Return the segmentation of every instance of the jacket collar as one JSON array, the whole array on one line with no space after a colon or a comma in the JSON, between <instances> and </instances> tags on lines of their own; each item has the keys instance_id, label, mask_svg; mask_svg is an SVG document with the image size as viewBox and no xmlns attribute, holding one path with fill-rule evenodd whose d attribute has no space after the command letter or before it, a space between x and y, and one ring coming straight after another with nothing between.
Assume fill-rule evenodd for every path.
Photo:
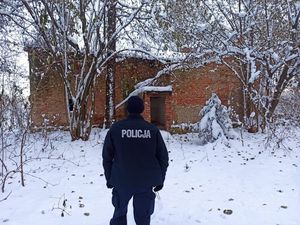
<instances>
[{"instance_id":1,"label":"jacket collar","mask_svg":"<svg viewBox=\"0 0 300 225\"><path fill-rule=\"evenodd\" d=\"M145 119L139 114L129 114L127 118L130 119Z\"/></svg>"}]
</instances>

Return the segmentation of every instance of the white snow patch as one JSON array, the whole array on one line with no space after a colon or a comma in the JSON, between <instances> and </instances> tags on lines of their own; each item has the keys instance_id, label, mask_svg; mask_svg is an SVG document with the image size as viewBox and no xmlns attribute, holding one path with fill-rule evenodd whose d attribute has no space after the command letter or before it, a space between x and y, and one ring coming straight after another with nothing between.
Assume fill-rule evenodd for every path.
<instances>
[{"instance_id":1,"label":"white snow patch","mask_svg":"<svg viewBox=\"0 0 300 225\"><path fill-rule=\"evenodd\" d=\"M263 225L267 224L300 225L299 213L300 203L300 152L300 130L295 128L294 137L286 142L292 151L281 149L272 154L270 150L264 150L264 134L243 133L243 142L239 140L229 140L230 148L220 141L202 146L197 145L198 134L171 135L167 132L161 131L169 152L170 162L164 187L156 201L156 207L152 219L152 224L159 225L207 225L211 224L220 225ZM49 146L42 151L44 143L42 134L32 134L26 147L28 156L34 158L39 157L39 159L28 161L24 168L26 173L34 175L34 177L25 174L25 187L21 187L18 174L9 179L4 193L0 193L0 200L7 196L10 191L13 191L7 200L0 202L0 224L7 225L41 224L46 225L107 225L113 213L113 208L111 204L111 190L106 188L106 182L103 174L101 154L103 142L107 130L94 130L89 141L70 141L69 132L59 132L49 133ZM134 225L132 203L129 203L128 224ZM223 214L226 209L233 210L231 215ZM63 204L63 199L67 199L65 208ZM63 208L67 213L61 217Z\"/></svg>"},{"instance_id":2,"label":"white snow patch","mask_svg":"<svg viewBox=\"0 0 300 225\"><path fill-rule=\"evenodd\" d=\"M141 92L172 92L172 86L170 85L166 86L146 86L141 88Z\"/></svg>"}]
</instances>

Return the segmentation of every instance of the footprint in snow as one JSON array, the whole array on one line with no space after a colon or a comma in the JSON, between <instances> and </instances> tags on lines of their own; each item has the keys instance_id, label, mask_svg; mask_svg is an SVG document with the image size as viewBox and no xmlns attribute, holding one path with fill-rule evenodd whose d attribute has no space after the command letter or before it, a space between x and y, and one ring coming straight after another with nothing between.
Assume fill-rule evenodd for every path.
<instances>
[{"instance_id":1,"label":"footprint in snow","mask_svg":"<svg viewBox=\"0 0 300 225\"><path fill-rule=\"evenodd\" d=\"M224 208L223 213L227 215L231 215L233 212L233 210L229 209L225 209Z\"/></svg>"}]
</instances>

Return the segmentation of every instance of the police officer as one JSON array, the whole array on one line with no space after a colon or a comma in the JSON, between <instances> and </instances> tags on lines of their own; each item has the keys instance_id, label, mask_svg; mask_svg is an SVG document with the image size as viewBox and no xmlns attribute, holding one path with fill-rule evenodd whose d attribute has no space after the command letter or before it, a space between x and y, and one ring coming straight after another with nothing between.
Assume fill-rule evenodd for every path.
<instances>
[{"instance_id":1,"label":"police officer","mask_svg":"<svg viewBox=\"0 0 300 225\"><path fill-rule=\"evenodd\" d=\"M127 106L128 115L127 119L117 122L111 127L106 136L102 152L104 170L108 188L113 188L112 193L112 203L115 208L113 217L110 221L110 225L127 225L127 209L129 200L133 197L134 218L137 225L149 225L151 215L154 211L155 193L163 188L166 173L168 165L168 153L165 144L158 128L155 126L145 121L141 115L144 109L144 104L142 99L137 96L133 96L128 99Z\"/></svg>"}]
</instances>

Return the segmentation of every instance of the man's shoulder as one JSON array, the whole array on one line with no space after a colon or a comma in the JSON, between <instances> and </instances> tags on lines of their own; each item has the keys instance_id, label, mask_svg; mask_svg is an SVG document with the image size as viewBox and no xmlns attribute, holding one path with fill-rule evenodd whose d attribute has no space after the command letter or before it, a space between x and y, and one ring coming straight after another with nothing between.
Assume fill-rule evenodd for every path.
<instances>
[{"instance_id":1,"label":"man's shoulder","mask_svg":"<svg viewBox=\"0 0 300 225\"><path fill-rule=\"evenodd\" d=\"M119 121L116 121L115 124L114 122L110 128L111 131L118 129L123 125L121 124L125 124L123 123L128 119L123 119Z\"/></svg>"}]
</instances>

